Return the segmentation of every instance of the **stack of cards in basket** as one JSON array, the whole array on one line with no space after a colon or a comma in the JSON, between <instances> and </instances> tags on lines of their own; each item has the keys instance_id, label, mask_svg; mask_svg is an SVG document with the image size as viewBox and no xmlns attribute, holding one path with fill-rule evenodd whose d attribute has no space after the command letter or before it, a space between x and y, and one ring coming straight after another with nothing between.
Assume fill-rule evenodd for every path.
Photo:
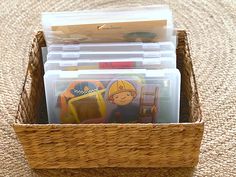
<instances>
[{"instance_id":1,"label":"stack of cards in basket","mask_svg":"<svg viewBox=\"0 0 236 177\"><path fill-rule=\"evenodd\" d=\"M48 51L46 61L44 64L45 73L44 77L46 98L49 123L158 123L177 123L179 119L180 85L180 75L179 71L176 67L176 36L172 19L172 13L168 6L163 5L159 6L154 6L138 7L126 9L108 9L73 12L51 12L42 14L42 22Z\"/></svg>"}]
</instances>

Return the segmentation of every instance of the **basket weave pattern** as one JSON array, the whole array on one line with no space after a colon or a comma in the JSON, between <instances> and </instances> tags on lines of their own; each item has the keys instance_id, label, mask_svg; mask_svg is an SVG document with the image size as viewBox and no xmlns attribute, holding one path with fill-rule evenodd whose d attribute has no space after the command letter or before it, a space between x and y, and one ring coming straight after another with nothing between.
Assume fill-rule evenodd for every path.
<instances>
[{"instance_id":1,"label":"basket weave pattern","mask_svg":"<svg viewBox=\"0 0 236 177\"><path fill-rule=\"evenodd\" d=\"M196 165L198 161L199 151L203 133L203 125L197 90L187 39L187 35L185 31L178 31L177 64L181 74L181 98L180 119L181 123L177 124L73 124L37 124L38 120L46 117L46 106L43 79L43 66L41 52L41 47L46 45L42 32L38 32L33 41L32 48L29 57L29 63L18 111L16 118L16 122L13 127L23 147L29 163L32 168L83 168L106 167L192 167Z\"/></svg>"}]
</instances>

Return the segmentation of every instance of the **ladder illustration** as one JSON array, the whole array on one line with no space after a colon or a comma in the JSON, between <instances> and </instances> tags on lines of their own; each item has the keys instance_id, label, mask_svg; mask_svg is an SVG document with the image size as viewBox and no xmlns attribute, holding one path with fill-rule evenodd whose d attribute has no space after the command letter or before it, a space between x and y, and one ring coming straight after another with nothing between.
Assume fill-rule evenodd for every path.
<instances>
[{"instance_id":1,"label":"ladder illustration","mask_svg":"<svg viewBox=\"0 0 236 177\"><path fill-rule=\"evenodd\" d=\"M144 89L144 86L142 86L140 96L140 119L142 119L146 118L151 117L152 121L152 123L155 122L156 112L157 114L158 109L157 105L159 93L159 88L157 87L155 87L154 92L148 91L150 92L146 92ZM150 96L153 97L153 100L148 103L144 100L146 96Z\"/></svg>"}]
</instances>

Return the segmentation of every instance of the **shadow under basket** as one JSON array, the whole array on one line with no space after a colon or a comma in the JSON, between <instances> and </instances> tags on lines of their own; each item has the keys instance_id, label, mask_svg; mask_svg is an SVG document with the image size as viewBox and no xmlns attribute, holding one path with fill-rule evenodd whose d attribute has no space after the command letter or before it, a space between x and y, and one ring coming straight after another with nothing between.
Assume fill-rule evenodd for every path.
<instances>
[{"instance_id":1,"label":"shadow under basket","mask_svg":"<svg viewBox=\"0 0 236 177\"><path fill-rule=\"evenodd\" d=\"M184 31L178 31L177 62L178 68L181 73L181 93L180 116L180 123L160 124L62 124L50 124L42 123L47 117L46 105L43 78L43 73L44 75L41 47L46 46L43 33L38 31L32 43L32 49L29 56L29 63L22 92L15 123L13 126L18 138L23 146L29 165L33 168L86 168L109 167L192 167L197 165L198 161L204 125L202 118L197 89L187 39L187 33Z\"/></svg>"}]
</instances>

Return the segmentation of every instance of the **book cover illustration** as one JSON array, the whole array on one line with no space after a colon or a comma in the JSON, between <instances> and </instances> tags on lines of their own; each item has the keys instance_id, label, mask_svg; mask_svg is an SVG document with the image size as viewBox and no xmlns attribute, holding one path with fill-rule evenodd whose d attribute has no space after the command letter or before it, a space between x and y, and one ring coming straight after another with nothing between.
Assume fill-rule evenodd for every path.
<instances>
[{"instance_id":1,"label":"book cover illustration","mask_svg":"<svg viewBox=\"0 0 236 177\"><path fill-rule=\"evenodd\" d=\"M154 42L162 40L166 37L166 32L167 20L155 20L151 21L145 21L123 22L119 22L95 24L86 24L74 25L56 26L52 26L52 37L53 43L87 43L94 42L92 43L111 42Z\"/></svg>"},{"instance_id":2,"label":"book cover illustration","mask_svg":"<svg viewBox=\"0 0 236 177\"><path fill-rule=\"evenodd\" d=\"M65 91L60 94L57 101L60 112L60 122L63 123L151 123L156 122L158 111L159 93L159 89L157 85L148 84L132 79L117 78L110 81L86 80L77 81L70 84Z\"/></svg>"}]
</instances>

